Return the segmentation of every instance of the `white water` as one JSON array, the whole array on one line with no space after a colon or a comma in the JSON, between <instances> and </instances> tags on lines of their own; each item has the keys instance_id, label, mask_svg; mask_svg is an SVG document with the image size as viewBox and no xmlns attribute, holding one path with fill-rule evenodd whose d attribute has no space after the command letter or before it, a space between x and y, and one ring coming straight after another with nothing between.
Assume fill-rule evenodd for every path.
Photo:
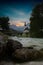
<instances>
[{"instance_id":1,"label":"white water","mask_svg":"<svg viewBox=\"0 0 43 65\"><path fill-rule=\"evenodd\" d=\"M24 47L28 47L34 45L35 45L37 46L33 48L39 49L43 48L43 38L28 38L16 37L10 37L11 39L16 40L22 43Z\"/></svg>"}]
</instances>

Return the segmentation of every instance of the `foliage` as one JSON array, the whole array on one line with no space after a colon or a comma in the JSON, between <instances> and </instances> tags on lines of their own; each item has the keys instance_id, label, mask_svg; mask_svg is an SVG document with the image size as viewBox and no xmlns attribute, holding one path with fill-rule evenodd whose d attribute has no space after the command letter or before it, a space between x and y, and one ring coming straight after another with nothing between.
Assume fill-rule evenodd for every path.
<instances>
[{"instance_id":1,"label":"foliage","mask_svg":"<svg viewBox=\"0 0 43 65\"><path fill-rule=\"evenodd\" d=\"M0 33L0 42L2 43L6 43L8 40L8 35L6 35L1 32Z\"/></svg>"},{"instance_id":2,"label":"foliage","mask_svg":"<svg viewBox=\"0 0 43 65\"><path fill-rule=\"evenodd\" d=\"M43 37L43 3L42 3L38 5L33 9L32 14L30 18L30 22L31 20L30 25L30 36L33 37Z\"/></svg>"},{"instance_id":3,"label":"foliage","mask_svg":"<svg viewBox=\"0 0 43 65\"><path fill-rule=\"evenodd\" d=\"M8 17L0 17L0 27L4 30L8 30L9 28L9 21L8 23L9 19Z\"/></svg>"}]
</instances>

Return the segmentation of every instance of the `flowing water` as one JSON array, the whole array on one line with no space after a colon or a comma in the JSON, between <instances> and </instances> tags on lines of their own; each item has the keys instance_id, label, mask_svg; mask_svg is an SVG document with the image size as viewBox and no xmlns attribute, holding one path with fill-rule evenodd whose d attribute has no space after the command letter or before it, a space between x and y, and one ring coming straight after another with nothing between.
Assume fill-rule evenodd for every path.
<instances>
[{"instance_id":1,"label":"flowing water","mask_svg":"<svg viewBox=\"0 0 43 65\"><path fill-rule=\"evenodd\" d=\"M16 40L17 40L22 43L24 47L34 46L34 48L38 50L42 48L43 48L43 38L28 38L16 37L10 37L11 39ZM3 63L2 61L0 65L43 65L43 61L33 61L21 63L17 63L13 62L15 63L11 62L7 62L3 61Z\"/></svg>"},{"instance_id":2,"label":"flowing water","mask_svg":"<svg viewBox=\"0 0 43 65\"><path fill-rule=\"evenodd\" d=\"M16 40L22 43L24 47L34 46L34 48L38 49L38 50L42 48L43 48L43 38L28 38L16 37L10 37L11 39Z\"/></svg>"}]
</instances>

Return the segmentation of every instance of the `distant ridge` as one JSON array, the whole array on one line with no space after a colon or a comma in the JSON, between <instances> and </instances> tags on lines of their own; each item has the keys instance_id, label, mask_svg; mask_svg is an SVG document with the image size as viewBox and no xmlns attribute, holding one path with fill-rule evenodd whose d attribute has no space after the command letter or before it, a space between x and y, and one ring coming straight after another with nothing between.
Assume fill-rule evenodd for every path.
<instances>
[{"instance_id":1,"label":"distant ridge","mask_svg":"<svg viewBox=\"0 0 43 65\"><path fill-rule=\"evenodd\" d=\"M11 30L12 29L20 32L23 32L26 27L30 28L28 23L26 26L19 26L19 27L15 25L11 25L9 26Z\"/></svg>"}]
</instances>

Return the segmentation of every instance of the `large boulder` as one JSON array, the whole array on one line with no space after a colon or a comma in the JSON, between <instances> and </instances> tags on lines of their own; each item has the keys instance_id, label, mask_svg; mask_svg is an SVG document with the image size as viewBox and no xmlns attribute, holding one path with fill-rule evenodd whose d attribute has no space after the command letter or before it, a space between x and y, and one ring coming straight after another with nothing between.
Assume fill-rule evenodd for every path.
<instances>
[{"instance_id":1,"label":"large boulder","mask_svg":"<svg viewBox=\"0 0 43 65\"><path fill-rule=\"evenodd\" d=\"M4 58L6 49L6 45L1 43L0 44L0 60Z\"/></svg>"},{"instance_id":2,"label":"large boulder","mask_svg":"<svg viewBox=\"0 0 43 65\"><path fill-rule=\"evenodd\" d=\"M5 53L6 46L8 38L8 36L1 33L0 34L0 59L4 57Z\"/></svg>"},{"instance_id":3,"label":"large boulder","mask_svg":"<svg viewBox=\"0 0 43 65\"><path fill-rule=\"evenodd\" d=\"M12 55L13 52L17 49L22 48L22 44L19 42L15 40L9 39L7 43L6 50L6 54L10 55L8 56Z\"/></svg>"},{"instance_id":4,"label":"large boulder","mask_svg":"<svg viewBox=\"0 0 43 65\"><path fill-rule=\"evenodd\" d=\"M20 61L24 61L28 59L28 49L24 48L26 49L20 48L22 49L16 49L16 50L12 55L14 61L15 59Z\"/></svg>"},{"instance_id":5,"label":"large boulder","mask_svg":"<svg viewBox=\"0 0 43 65\"><path fill-rule=\"evenodd\" d=\"M41 58L43 59L43 48L42 48L38 51L40 51L40 55L39 53L40 57Z\"/></svg>"},{"instance_id":6,"label":"large boulder","mask_svg":"<svg viewBox=\"0 0 43 65\"><path fill-rule=\"evenodd\" d=\"M37 50L33 49L29 49L25 47L24 48L18 49L16 49L16 50L12 55L14 61L15 58L21 61L25 61L30 60L28 61L32 60L37 59L39 54Z\"/></svg>"},{"instance_id":7,"label":"large boulder","mask_svg":"<svg viewBox=\"0 0 43 65\"><path fill-rule=\"evenodd\" d=\"M33 49L28 49L27 47L23 47L20 49L16 49L16 50L12 55L14 61L15 59L21 61L29 61L27 60L31 61L29 60L35 60L39 59L43 57L43 52L41 51L40 51Z\"/></svg>"},{"instance_id":8,"label":"large boulder","mask_svg":"<svg viewBox=\"0 0 43 65\"><path fill-rule=\"evenodd\" d=\"M15 50L16 49L22 48L22 45L19 41L15 40L9 39L7 43L8 48L9 47L11 47Z\"/></svg>"},{"instance_id":9,"label":"large boulder","mask_svg":"<svg viewBox=\"0 0 43 65\"><path fill-rule=\"evenodd\" d=\"M43 48L41 48L40 51L43 51Z\"/></svg>"}]
</instances>

